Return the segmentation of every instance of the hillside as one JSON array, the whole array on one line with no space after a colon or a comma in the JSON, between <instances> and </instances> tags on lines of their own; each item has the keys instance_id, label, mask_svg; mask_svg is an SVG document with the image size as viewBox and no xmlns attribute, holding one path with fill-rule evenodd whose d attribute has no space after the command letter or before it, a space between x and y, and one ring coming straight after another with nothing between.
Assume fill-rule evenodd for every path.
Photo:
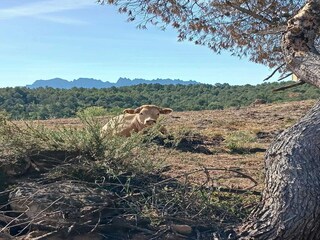
<instances>
[{"instance_id":1,"label":"hillside","mask_svg":"<svg viewBox=\"0 0 320 240\"><path fill-rule=\"evenodd\" d=\"M145 104L154 104L165 107L171 107L174 111L209 110L235 108L251 105L256 99L261 99L269 103L304 100L309 99L317 99L320 95L320 90L306 84L298 87L278 92L272 92L273 89L290 84L290 82L275 82L259 84L255 86L251 85L235 86L225 84L207 85L209 84L177 85L143 84L132 86L115 88L117 87L98 89L75 88L69 89L43 88L34 89L17 87L15 88L4 88L0 89L0 109L8 113L12 119L38 119L61 118L75 117L77 112L85 108L95 106L103 108L107 112L118 112L125 108L130 108L139 106Z\"/></svg>"},{"instance_id":2,"label":"hillside","mask_svg":"<svg viewBox=\"0 0 320 240\"><path fill-rule=\"evenodd\" d=\"M0 229L7 230L0 234L0 238L8 239L18 233L27 239L31 239L41 236L63 239L80 236L84 239L103 239L105 235L112 239L134 240L139 239L192 239L207 240L216 235L220 236L245 219L258 202L263 188L264 170L264 153L275 137L286 128L292 125L309 110L315 101L310 100L271 104L267 104L223 110L214 110L175 112L165 118L162 123L169 129L169 135L164 138L139 135L124 140L109 136L104 139L99 138L99 130L109 117L95 118L94 122L77 118L67 119L56 119L28 122L17 121L0 125L2 146L0 162L0 177L6 180L0 182L1 198ZM24 232L26 223L29 228Z\"/></svg>"},{"instance_id":3,"label":"hillside","mask_svg":"<svg viewBox=\"0 0 320 240\"><path fill-rule=\"evenodd\" d=\"M175 85L179 84L182 85L199 84L198 82L190 80L191 81L185 81L177 79L156 79L152 80L138 79L119 78L116 83L112 83L107 81L103 81L91 78L81 78L70 81L64 79L58 78L43 80L36 80L33 84L25 86L32 89L36 88L40 88L49 87L61 89L82 88L98 88L96 89L115 87L132 86L142 84L148 84Z\"/></svg>"}]
</instances>

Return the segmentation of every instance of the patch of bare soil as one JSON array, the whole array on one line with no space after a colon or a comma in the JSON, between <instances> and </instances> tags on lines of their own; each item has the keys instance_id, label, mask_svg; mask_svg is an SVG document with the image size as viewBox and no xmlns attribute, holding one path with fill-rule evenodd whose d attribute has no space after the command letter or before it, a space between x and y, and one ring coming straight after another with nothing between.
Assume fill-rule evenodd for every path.
<instances>
[{"instance_id":1,"label":"patch of bare soil","mask_svg":"<svg viewBox=\"0 0 320 240\"><path fill-rule=\"evenodd\" d=\"M173 167L168 174L175 176L192 170L201 167L211 167L229 169L239 169L244 173L254 178L258 184L254 189L260 191L263 189L264 167L264 155L265 151L276 136L284 130L292 125L300 118L311 108L315 101L314 100L274 104L267 104L251 106L237 109L179 112L174 112L165 119L164 123L171 133L184 132L188 132L182 134L182 150L179 145L175 148L171 149L167 157L167 162ZM245 146L248 149L230 150L227 145L228 138L237 132L246 133L254 139ZM246 179L225 179L224 184L228 187L246 189L251 183ZM200 151L194 151L194 148L205 149L203 153ZM195 180L203 180L203 177L194 176ZM166 154L167 149L158 154ZM243 139L239 139L240 144Z\"/></svg>"}]
</instances>

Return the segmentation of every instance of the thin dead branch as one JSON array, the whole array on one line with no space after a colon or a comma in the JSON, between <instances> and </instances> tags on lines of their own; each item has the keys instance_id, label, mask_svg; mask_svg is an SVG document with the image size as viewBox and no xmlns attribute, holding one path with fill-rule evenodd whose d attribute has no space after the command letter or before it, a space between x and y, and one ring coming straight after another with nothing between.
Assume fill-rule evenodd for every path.
<instances>
[{"instance_id":1,"label":"thin dead branch","mask_svg":"<svg viewBox=\"0 0 320 240\"><path fill-rule=\"evenodd\" d=\"M284 76L279 78L277 81L280 81L285 79L292 75L292 73L291 73L284 75Z\"/></svg>"},{"instance_id":2,"label":"thin dead branch","mask_svg":"<svg viewBox=\"0 0 320 240\"><path fill-rule=\"evenodd\" d=\"M196 169L186 173L184 173L180 175L166 179L162 181L160 181L154 184L156 187L156 185L160 185L168 182L172 180L177 179L183 177L185 178L190 175L201 172L204 172L207 177L207 179L210 175L209 176L208 171L217 171L232 172L237 174L244 178L246 178L253 182L254 184L246 189L242 190L244 191L248 191L258 185L258 182L250 176L240 171L234 169L224 168L212 168L204 167L200 169ZM208 181L208 179L206 180Z\"/></svg>"},{"instance_id":3,"label":"thin dead branch","mask_svg":"<svg viewBox=\"0 0 320 240\"><path fill-rule=\"evenodd\" d=\"M32 233L34 232L31 232L27 235L30 235L26 237L25 239L29 239L28 237L30 236L30 239L34 240L48 239L46 238L58 232L56 229L55 231L49 232L37 237L32 237Z\"/></svg>"},{"instance_id":4,"label":"thin dead branch","mask_svg":"<svg viewBox=\"0 0 320 240\"><path fill-rule=\"evenodd\" d=\"M269 25L274 25L274 23L268 19L256 13L245 8L244 8L238 4L234 3L235 2L226 1L226 5L227 4L232 7L236 9L241 12L242 12L256 19L260 20L260 21Z\"/></svg>"},{"instance_id":5,"label":"thin dead branch","mask_svg":"<svg viewBox=\"0 0 320 240\"><path fill-rule=\"evenodd\" d=\"M9 228L11 224L19 220L20 218L21 217L26 214L26 213L28 210L27 208L27 210L16 217L14 218L1 229L0 228L0 233L4 232Z\"/></svg>"},{"instance_id":6,"label":"thin dead branch","mask_svg":"<svg viewBox=\"0 0 320 240\"><path fill-rule=\"evenodd\" d=\"M282 64L275 69L268 77L263 80L263 81L267 81L268 80L280 69L286 64L284 63Z\"/></svg>"},{"instance_id":7,"label":"thin dead branch","mask_svg":"<svg viewBox=\"0 0 320 240\"><path fill-rule=\"evenodd\" d=\"M305 83L304 81L300 81L296 83L294 83L289 85L274 89L271 91L276 92L281 91L291 88L305 84Z\"/></svg>"}]
</instances>

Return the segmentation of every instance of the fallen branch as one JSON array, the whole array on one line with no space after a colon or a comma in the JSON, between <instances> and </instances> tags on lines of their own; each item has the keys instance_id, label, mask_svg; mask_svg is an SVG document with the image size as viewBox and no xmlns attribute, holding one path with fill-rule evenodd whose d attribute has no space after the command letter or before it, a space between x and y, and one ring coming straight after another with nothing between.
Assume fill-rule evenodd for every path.
<instances>
[{"instance_id":1,"label":"fallen branch","mask_svg":"<svg viewBox=\"0 0 320 240\"><path fill-rule=\"evenodd\" d=\"M233 189L229 188L215 187L205 187L205 190L216 191L229 193L242 194L250 194L258 196L261 196L261 192L257 191L253 191L244 189Z\"/></svg>"},{"instance_id":2,"label":"fallen branch","mask_svg":"<svg viewBox=\"0 0 320 240\"><path fill-rule=\"evenodd\" d=\"M39 215L41 219L41 214L42 214L46 211L56 203L62 199L64 197L60 197L54 201L48 206L41 211L36 214L29 222L21 231L22 232L28 228L29 226L33 224L35 220L39 219Z\"/></svg>"},{"instance_id":3,"label":"fallen branch","mask_svg":"<svg viewBox=\"0 0 320 240\"><path fill-rule=\"evenodd\" d=\"M1 229L0 228L0 233L1 233L8 229L9 226L13 223L19 220L21 216L22 217L25 213L26 215L26 213L28 210L28 209L24 212L23 212L15 218L14 218Z\"/></svg>"},{"instance_id":4,"label":"fallen branch","mask_svg":"<svg viewBox=\"0 0 320 240\"><path fill-rule=\"evenodd\" d=\"M32 238L33 240L48 239L46 238L58 232L56 229L55 231L46 233L40 236L36 237L32 237L32 236L30 237L30 236L26 236L25 240L26 239L28 239L28 237ZM28 235L31 235L32 232L31 231Z\"/></svg>"},{"instance_id":5,"label":"fallen branch","mask_svg":"<svg viewBox=\"0 0 320 240\"><path fill-rule=\"evenodd\" d=\"M241 177L246 178L253 182L255 184L245 189L235 189L223 188L227 191L233 191L236 193L244 193L253 192L249 190L251 189L258 185L258 182L250 176L239 171L234 169L224 168L213 168L203 167L205 168L198 169L173 177L172 177L156 183L154 183L154 186L160 185L162 184L178 178L184 177L187 178L187 176L200 172L204 172L208 179L209 174L208 171L220 171L231 172L239 174ZM216 189L222 189L221 187L217 187Z\"/></svg>"}]
</instances>

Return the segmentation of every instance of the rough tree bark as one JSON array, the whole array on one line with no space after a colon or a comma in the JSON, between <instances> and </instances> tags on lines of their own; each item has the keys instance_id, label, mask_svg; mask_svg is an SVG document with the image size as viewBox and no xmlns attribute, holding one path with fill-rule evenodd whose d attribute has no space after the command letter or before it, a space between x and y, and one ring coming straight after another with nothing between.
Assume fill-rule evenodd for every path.
<instances>
[{"instance_id":1,"label":"rough tree bark","mask_svg":"<svg viewBox=\"0 0 320 240\"><path fill-rule=\"evenodd\" d=\"M307 115L296 124L278 136L266 154L265 165L266 172L265 183L265 187L261 203L244 224L238 228L238 239L251 239L312 240L320 239L320 100ZM301 79L306 82L314 85L320 88L320 57L318 52L314 45L315 39L319 32L320 20L320 0L309 0L299 13L288 22L287 30L282 39L282 48L287 66Z\"/></svg>"}]
</instances>

